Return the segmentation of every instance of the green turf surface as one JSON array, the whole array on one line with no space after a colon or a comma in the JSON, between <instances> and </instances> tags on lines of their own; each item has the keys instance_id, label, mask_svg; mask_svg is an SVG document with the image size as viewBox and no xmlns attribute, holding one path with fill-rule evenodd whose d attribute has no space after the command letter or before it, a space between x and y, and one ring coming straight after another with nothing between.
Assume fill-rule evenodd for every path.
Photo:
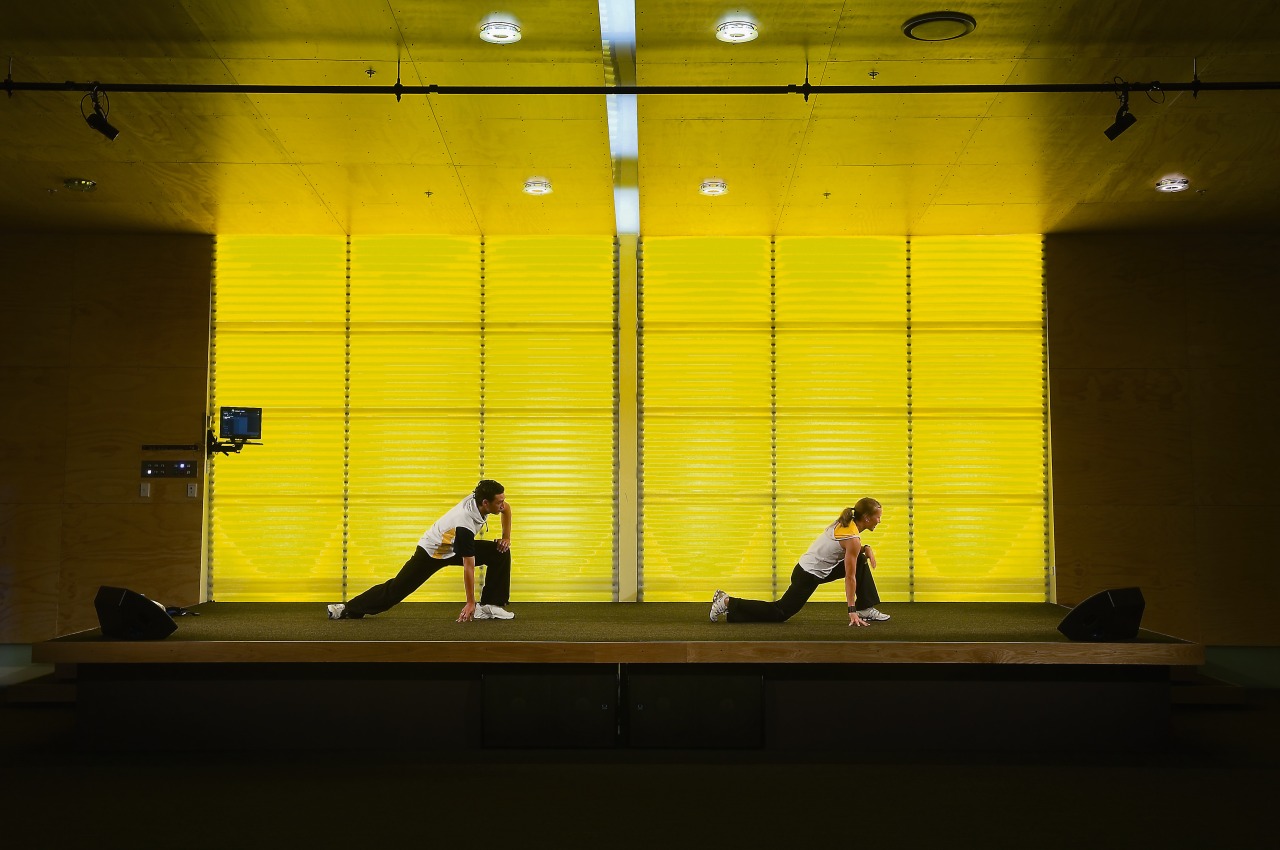
<instances>
[{"instance_id":1,"label":"green turf surface","mask_svg":"<svg viewBox=\"0 0 1280 850\"><path fill-rule=\"evenodd\" d=\"M456 623L459 603L404 603L382 614L357 620L329 621L324 603L208 603L192 608L201 615L175 618L179 630L167 640L212 641L512 641L629 642L754 641L1051 642L1068 642L1056 629L1067 609L1047 603L886 603L879 607L893 619L863 628L849 627L844 603L812 602L790 621L778 624L709 622L707 603L513 603L514 620ZM1167 637L1143 631L1140 642L1175 642ZM101 635L95 629L62 640L99 640Z\"/></svg>"}]
</instances>

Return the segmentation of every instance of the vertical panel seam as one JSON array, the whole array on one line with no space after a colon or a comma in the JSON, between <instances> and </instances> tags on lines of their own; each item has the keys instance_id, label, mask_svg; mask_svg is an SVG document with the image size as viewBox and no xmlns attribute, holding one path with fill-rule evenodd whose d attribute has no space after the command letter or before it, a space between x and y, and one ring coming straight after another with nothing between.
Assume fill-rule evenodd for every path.
<instances>
[{"instance_id":1,"label":"vertical panel seam","mask_svg":"<svg viewBox=\"0 0 1280 850\"><path fill-rule=\"evenodd\" d=\"M636 337L636 390L637 394L636 417L636 445L637 505L636 514L637 530L636 577L636 602L644 602L645 484L644 468L645 462L644 448L645 418L645 366L644 357L645 335L644 312L645 307L644 288L644 239L637 236L636 307L637 332Z\"/></svg>"},{"instance_id":2,"label":"vertical panel seam","mask_svg":"<svg viewBox=\"0 0 1280 850\"><path fill-rule=\"evenodd\" d=\"M1051 485L1049 465L1050 450L1049 437L1049 378L1047 334L1048 313L1047 294L1047 284L1044 272L1044 240L1042 235L1040 242L1040 281L1041 297L1042 417L1042 489L1044 513L1044 548L1045 602L1053 601L1053 568L1051 554Z\"/></svg>"},{"instance_id":3,"label":"vertical panel seam","mask_svg":"<svg viewBox=\"0 0 1280 850\"><path fill-rule=\"evenodd\" d=\"M485 378L486 342L486 243L483 234L480 239L479 264L479 375L478 398L478 453L479 481L485 477Z\"/></svg>"},{"instance_id":4,"label":"vertical panel seam","mask_svg":"<svg viewBox=\"0 0 1280 850\"><path fill-rule=\"evenodd\" d=\"M778 565L778 520L777 486L778 480L777 447L777 334L776 311L777 298L776 281L776 237L770 237L770 293L769 298L770 350L770 530L771 582L773 599L777 600L779 596Z\"/></svg>"},{"instance_id":5,"label":"vertical panel seam","mask_svg":"<svg viewBox=\"0 0 1280 850\"><path fill-rule=\"evenodd\" d=\"M905 249L905 310L906 332L906 385L907 471L907 563L908 601L915 601L915 551L914 528L914 451L912 329L912 291L911 238L907 237Z\"/></svg>"},{"instance_id":6,"label":"vertical panel seam","mask_svg":"<svg viewBox=\"0 0 1280 850\"><path fill-rule=\"evenodd\" d=\"M220 241L215 235L213 256L211 264L210 303L210 316L211 328L209 348L210 353L208 398L206 404L206 425L212 437L212 430L209 418L213 412L216 399L217 363L217 260ZM206 541L206 584L205 593L207 601L215 601L213 580L214 566L214 537L212 519L215 494L215 477L216 463L211 453L206 452L206 517L205 521L209 531Z\"/></svg>"},{"instance_id":7,"label":"vertical panel seam","mask_svg":"<svg viewBox=\"0 0 1280 850\"><path fill-rule=\"evenodd\" d=\"M342 486L341 588L341 599L347 601L348 581L350 518L351 380L351 349L352 337L351 304L352 283L351 278L351 238L348 234L345 247L344 304L344 372Z\"/></svg>"},{"instance_id":8,"label":"vertical panel seam","mask_svg":"<svg viewBox=\"0 0 1280 850\"><path fill-rule=\"evenodd\" d=\"M613 533L612 562L612 602L620 601L620 550L621 506L620 501L621 449L620 414L621 392L621 338L620 308L621 292L620 267L620 238L615 235L613 242L613 326L612 330L613 366L613 500L614 506L612 528Z\"/></svg>"}]
</instances>

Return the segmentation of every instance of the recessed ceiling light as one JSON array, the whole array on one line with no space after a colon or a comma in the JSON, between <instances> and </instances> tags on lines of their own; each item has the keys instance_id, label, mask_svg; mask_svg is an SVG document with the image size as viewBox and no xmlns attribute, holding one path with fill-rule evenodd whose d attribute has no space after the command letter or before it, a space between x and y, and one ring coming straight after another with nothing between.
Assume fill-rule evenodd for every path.
<instances>
[{"instance_id":1,"label":"recessed ceiling light","mask_svg":"<svg viewBox=\"0 0 1280 850\"><path fill-rule=\"evenodd\" d=\"M753 22L743 18L736 18L731 20L726 20L718 24L716 31L716 38L722 42L733 43L743 43L755 40L758 36L758 26Z\"/></svg>"},{"instance_id":2,"label":"recessed ceiling light","mask_svg":"<svg viewBox=\"0 0 1280 850\"><path fill-rule=\"evenodd\" d=\"M727 182L720 179L710 179L702 181L699 190L700 194L713 197L720 196L727 194Z\"/></svg>"},{"instance_id":3,"label":"recessed ceiling light","mask_svg":"<svg viewBox=\"0 0 1280 850\"><path fill-rule=\"evenodd\" d=\"M521 37L520 25L512 20L490 19L483 23L478 36L485 42L496 44L510 44L520 41Z\"/></svg>"},{"instance_id":4,"label":"recessed ceiling light","mask_svg":"<svg viewBox=\"0 0 1280 850\"><path fill-rule=\"evenodd\" d=\"M1184 177L1167 177L1159 180L1155 185L1156 190L1163 193L1174 193L1186 191L1189 187L1189 180Z\"/></svg>"},{"instance_id":5,"label":"recessed ceiling light","mask_svg":"<svg viewBox=\"0 0 1280 850\"><path fill-rule=\"evenodd\" d=\"M64 180L64 187L69 190L81 192L91 192L95 190L97 185L96 181L84 178L68 178Z\"/></svg>"},{"instance_id":6,"label":"recessed ceiling light","mask_svg":"<svg viewBox=\"0 0 1280 850\"><path fill-rule=\"evenodd\" d=\"M536 177L525 181L523 188L523 192L527 194L537 196L552 194L552 184L548 179Z\"/></svg>"},{"instance_id":7,"label":"recessed ceiling light","mask_svg":"<svg viewBox=\"0 0 1280 850\"><path fill-rule=\"evenodd\" d=\"M918 15L905 22L902 26L902 31L907 37L915 40L935 42L955 39L970 34L976 27L976 20L971 16L961 12L941 11Z\"/></svg>"}]
</instances>

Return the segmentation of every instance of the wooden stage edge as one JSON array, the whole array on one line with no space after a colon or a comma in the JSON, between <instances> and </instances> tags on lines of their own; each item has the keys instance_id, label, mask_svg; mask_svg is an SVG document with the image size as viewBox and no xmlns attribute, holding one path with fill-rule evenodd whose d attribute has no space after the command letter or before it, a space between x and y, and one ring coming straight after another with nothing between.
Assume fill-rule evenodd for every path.
<instances>
[{"instance_id":1,"label":"wooden stage edge","mask_svg":"<svg viewBox=\"0 0 1280 850\"><path fill-rule=\"evenodd\" d=\"M972 642L675 641L663 642L428 641L159 641L103 641L45 642L32 646L32 661L39 663L70 664L301 663L362 663L699 664L985 664L1201 666L1204 662L1204 646L1187 642L1156 643Z\"/></svg>"}]
</instances>

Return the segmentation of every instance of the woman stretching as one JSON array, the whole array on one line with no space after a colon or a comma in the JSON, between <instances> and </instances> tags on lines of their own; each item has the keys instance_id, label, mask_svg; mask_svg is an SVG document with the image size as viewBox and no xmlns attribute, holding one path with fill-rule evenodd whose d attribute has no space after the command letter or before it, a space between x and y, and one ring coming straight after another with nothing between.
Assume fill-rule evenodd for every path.
<instances>
[{"instance_id":1,"label":"woman stretching","mask_svg":"<svg viewBox=\"0 0 1280 850\"><path fill-rule=\"evenodd\" d=\"M782 622L797 614L819 585L843 578L850 626L865 626L874 621L886 621L891 618L874 607L880 601L871 572L877 564L871 546L861 544L860 533L875 529L881 520L882 510L879 501L864 497L851 508L846 508L834 522L827 526L803 555L793 570L790 586L781 598L775 602L730 597L721 589L713 595L710 618L715 623L723 614L728 622Z\"/></svg>"}]
</instances>

